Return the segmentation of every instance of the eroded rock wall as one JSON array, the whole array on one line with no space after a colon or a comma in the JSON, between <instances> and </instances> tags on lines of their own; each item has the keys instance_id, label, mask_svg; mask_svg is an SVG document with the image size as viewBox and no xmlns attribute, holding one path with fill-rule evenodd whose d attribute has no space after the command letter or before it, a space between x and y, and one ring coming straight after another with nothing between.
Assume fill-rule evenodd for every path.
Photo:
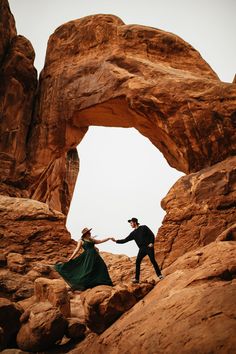
<instances>
[{"instance_id":1,"label":"eroded rock wall","mask_svg":"<svg viewBox=\"0 0 236 354\"><path fill-rule=\"evenodd\" d=\"M31 176L31 169L28 158L30 153L30 148L28 144L34 129L33 113L35 109L35 98L37 94L38 87L37 73L33 63L35 56L34 50L30 42L24 37L17 34L14 17L11 13L7 0L2 0L0 4L0 115L0 193L6 195L16 197L29 197L46 203L57 210L67 214L72 196L79 168L79 161L76 149L69 149L65 151L56 159L48 159L44 156L44 166L43 173L38 174L37 182ZM34 149L43 149L39 145L38 134L34 135ZM44 151L51 148L43 146Z\"/></svg>"},{"instance_id":2,"label":"eroded rock wall","mask_svg":"<svg viewBox=\"0 0 236 354\"><path fill-rule=\"evenodd\" d=\"M175 183L161 203L162 207L166 212L162 225L158 231L156 242L156 255L161 265L165 268L182 255L189 251L203 246L215 241L222 232L236 223L236 156L227 159L213 166L182 177Z\"/></svg>"},{"instance_id":3,"label":"eroded rock wall","mask_svg":"<svg viewBox=\"0 0 236 354\"><path fill-rule=\"evenodd\" d=\"M171 166L187 173L196 171L220 161L235 153L236 149L235 123L236 111L236 85L221 82L213 71L196 50L176 35L157 29L135 25L126 25L117 17L110 15L95 15L66 23L57 29L49 39L44 69L41 74L40 89L35 118L35 127L30 144L31 150L32 175L36 176L45 169L45 155L49 161L58 157L66 150L79 143L90 125L113 127L134 127L151 141L163 154ZM34 147L34 136L38 136L39 142L38 148Z\"/></svg>"},{"instance_id":4,"label":"eroded rock wall","mask_svg":"<svg viewBox=\"0 0 236 354\"><path fill-rule=\"evenodd\" d=\"M8 185L12 184L20 189L24 189L23 180L25 176L27 168L26 164L27 154L27 137L32 115L34 100L37 84L37 72L33 65L35 54L31 44L26 38L17 35L14 20L6 0L1 1L0 30L1 43L0 52L0 165L1 175L0 180Z\"/></svg>"}]
</instances>

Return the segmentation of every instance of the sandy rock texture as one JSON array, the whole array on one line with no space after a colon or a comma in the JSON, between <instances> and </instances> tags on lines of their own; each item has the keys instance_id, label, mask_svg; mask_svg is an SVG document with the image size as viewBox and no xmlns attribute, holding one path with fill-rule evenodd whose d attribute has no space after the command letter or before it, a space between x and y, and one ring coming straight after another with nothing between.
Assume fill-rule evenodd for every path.
<instances>
[{"instance_id":1,"label":"sandy rock texture","mask_svg":"<svg viewBox=\"0 0 236 354\"><path fill-rule=\"evenodd\" d=\"M52 208L56 207L60 211L67 214L78 172L79 164L78 154L76 149L70 149L66 151L58 158L46 163L47 167L40 176L40 181L35 186L31 177L28 159L30 149L28 144L33 128L32 121L38 83L37 76L37 72L33 65L35 56L34 50L30 42L24 37L17 34L14 17L11 13L7 0L2 0L0 6L0 115L1 119L0 124L0 193L10 196L19 197L27 197L37 195L37 199L46 203L49 201ZM41 187L39 192L37 186L39 183ZM35 142L37 145L37 137Z\"/></svg>"},{"instance_id":2,"label":"sandy rock texture","mask_svg":"<svg viewBox=\"0 0 236 354\"><path fill-rule=\"evenodd\" d=\"M235 306L236 286L236 244L232 240L222 242L214 242L195 251L191 251L180 257L169 267L165 269L165 279L158 283L148 295L99 336L91 334L70 353L74 354L85 351L89 353L130 354L137 353L163 353L167 354L176 353L200 353L204 354L215 353L234 353L236 345L235 333L236 329L236 310Z\"/></svg>"},{"instance_id":3,"label":"sandy rock texture","mask_svg":"<svg viewBox=\"0 0 236 354\"><path fill-rule=\"evenodd\" d=\"M15 198L0 195L0 213L1 223L0 228L1 242L0 247L2 252L7 253L21 254L24 258L25 262L34 263L41 260L61 259L69 254L69 248L62 247L62 245L74 245L76 242L71 241L71 237L65 226L65 215L49 208L47 204L30 199L24 198ZM10 254L8 257L8 263L10 260Z\"/></svg>"},{"instance_id":4,"label":"sandy rock texture","mask_svg":"<svg viewBox=\"0 0 236 354\"><path fill-rule=\"evenodd\" d=\"M48 207L48 205L31 199L0 196L0 234L1 240L0 245L0 249L2 256L2 263L0 267L0 291L8 298L15 301L20 301L33 296L35 279L42 277L51 279L60 277L50 266L56 263L66 261L73 251L77 243L71 237L65 226L65 215ZM130 258L124 255L113 255L106 252L100 252L108 267L112 280L116 284L126 281L130 281L134 274L135 266L135 257ZM149 280L156 279L155 273L150 262L147 258L142 264L141 275L141 280Z\"/></svg>"},{"instance_id":5,"label":"sandy rock texture","mask_svg":"<svg viewBox=\"0 0 236 354\"><path fill-rule=\"evenodd\" d=\"M18 301L33 295L34 281L37 277L46 276L50 278L58 276L49 265L54 264L58 261L65 261L71 253L75 246L75 241L71 240L71 237L65 226L65 218L64 214L54 210L49 209L48 205L37 201L25 198L17 198L0 195L0 240L0 249L2 254L6 259L0 268L0 291L8 298Z\"/></svg>"},{"instance_id":6,"label":"sandy rock texture","mask_svg":"<svg viewBox=\"0 0 236 354\"><path fill-rule=\"evenodd\" d=\"M67 290L64 281L57 279L37 278L34 283L34 294L37 302L44 301L49 301L53 306L58 308L65 317L70 317L70 302Z\"/></svg>"},{"instance_id":7,"label":"sandy rock texture","mask_svg":"<svg viewBox=\"0 0 236 354\"><path fill-rule=\"evenodd\" d=\"M28 196L46 203L55 209L67 214L79 168L79 160L76 148L83 138L90 125L113 127L134 127L151 141L163 154L171 166L187 173L194 172L223 160L236 152L235 120L236 116L236 85L221 82L211 68L194 48L176 35L158 29L137 25L126 25L118 17L110 15L96 15L69 22L59 27L49 39L44 69L41 73L37 92L36 72L33 66L34 52L30 43L21 36L17 36L13 18L10 12L7 0L3 0L1 4L4 15L0 18L2 25L1 35L3 39L1 69L0 111L4 119L1 123L1 155L2 166L0 191L5 194L13 196Z\"/></svg>"},{"instance_id":8,"label":"sandy rock texture","mask_svg":"<svg viewBox=\"0 0 236 354\"><path fill-rule=\"evenodd\" d=\"M64 334L67 327L67 322L58 308L54 307L51 303L44 301L46 302L39 302L33 305L25 311L21 317L21 321L22 325L17 335L17 343L19 348L26 351L31 351L35 352L44 350L49 348L53 346L56 342L62 338Z\"/></svg>"},{"instance_id":9,"label":"sandy rock texture","mask_svg":"<svg viewBox=\"0 0 236 354\"><path fill-rule=\"evenodd\" d=\"M0 36L1 40L0 49L0 114L1 118L0 131L0 166L1 174L0 181L6 182L5 189L6 192L11 191L13 195L14 188L7 186L10 184L16 188L15 195L17 195L17 191L21 190L24 177L27 169L26 162L26 147L28 134L31 121L34 102L37 84L37 72L33 65L35 54L32 45L25 37L17 35L13 16L10 11L7 0L2 0L0 6Z\"/></svg>"},{"instance_id":10,"label":"sandy rock texture","mask_svg":"<svg viewBox=\"0 0 236 354\"><path fill-rule=\"evenodd\" d=\"M208 168L203 169L196 173L190 174L180 178L169 191L165 198L161 202L162 208L166 211L166 215L158 232L155 246L157 259L164 269L180 256L189 251L208 244L218 238L220 234L235 224L236 220L236 156L232 156L225 160ZM235 240L235 235L230 235L228 239Z\"/></svg>"},{"instance_id":11,"label":"sandy rock texture","mask_svg":"<svg viewBox=\"0 0 236 354\"><path fill-rule=\"evenodd\" d=\"M154 287L155 283L145 283L141 284L134 285L128 284L121 284L114 287L107 286L103 285L87 290L80 295L84 309L85 323L93 332L97 333L101 333L115 321L125 312L132 307L150 291Z\"/></svg>"},{"instance_id":12,"label":"sandy rock texture","mask_svg":"<svg viewBox=\"0 0 236 354\"><path fill-rule=\"evenodd\" d=\"M50 163L70 149L78 145L84 136L90 125L113 127L134 127L151 141L163 154L171 166L187 173L196 171L220 161L235 153L236 147L235 121L236 117L236 85L222 82L194 48L176 35L158 29L137 25L126 25L117 17L110 15L94 15L66 23L58 28L49 39L44 69L41 74L31 138L29 144L31 153L30 160L32 165L31 174L40 185L40 176ZM36 135L38 139L37 147L35 144Z\"/></svg>"},{"instance_id":13,"label":"sandy rock texture","mask_svg":"<svg viewBox=\"0 0 236 354\"><path fill-rule=\"evenodd\" d=\"M12 302L7 299L3 298L0 298L0 350L2 350L10 345L14 344L16 339L17 332L19 331L20 325L20 317L23 311L21 307L19 305Z\"/></svg>"}]
</instances>

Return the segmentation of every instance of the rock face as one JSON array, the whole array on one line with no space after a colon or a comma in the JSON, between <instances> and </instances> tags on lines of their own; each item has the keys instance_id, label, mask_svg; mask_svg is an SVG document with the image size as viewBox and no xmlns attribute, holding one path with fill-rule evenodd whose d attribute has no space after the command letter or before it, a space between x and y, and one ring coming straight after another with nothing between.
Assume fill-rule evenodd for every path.
<instances>
[{"instance_id":1,"label":"rock face","mask_svg":"<svg viewBox=\"0 0 236 354\"><path fill-rule=\"evenodd\" d=\"M33 67L34 53L31 45L25 38L16 35L14 21L6 0L1 1L3 15L0 20L3 25L1 35L3 39L2 49L0 103L0 114L5 118L1 123L1 166L3 166L0 189L5 194L13 196L28 196L46 203L55 209L67 214L78 171L79 163L76 148L86 133L90 125L118 127L134 127L151 141L164 155L171 166L187 173L196 171L220 161L235 153L236 149L235 122L236 117L235 84L222 83L214 72L195 49L175 35L161 30L137 25L126 25L117 17L110 15L96 15L69 22L59 27L49 39L45 65L40 77L39 87L36 95L36 73Z\"/></svg>"},{"instance_id":2,"label":"rock face","mask_svg":"<svg viewBox=\"0 0 236 354\"><path fill-rule=\"evenodd\" d=\"M234 334L236 330L235 311L236 284L235 279L236 263L236 243L231 241L224 242L214 242L198 250L187 253L165 270L166 278L159 283L148 295L99 336L89 335L72 353L84 352L91 353L107 353L112 354L125 353L129 354L138 353L142 354L147 353L181 353L185 354L196 353L214 353L221 354L234 352L236 344L236 339Z\"/></svg>"},{"instance_id":3,"label":"rock face","mask_svg":"<svg viewBox=\"0 0 236 354\"><path fill-rule=\"evenodd\" d=\"M75 247L75 241L71 240L70 235L65 226L65 216L61 213L50 209L46 204L30 199L16 198L4 196L0 196L0 218L1 222L0 227L0 251L6 256L7 262L0 270L0 288L2 293L7 297L16 300L21 300L32 295L34 286L33 281L38 277L44 276L51 277L55 276L48 264L54 264L58 261L64 261Z\"/></svg>"},{"instance_id":4,"label":"rock face","mask_svg":"<svg viewBox=\"0 0 236 354\"><path fill-rule=\"evenodd\" d=\"M0 115L1 119L0 130L0 154L1 176L1 180L8 183L14 183L15 187L22 188L21 183L26 171L26 142L32 115L34 99L37 85L37 73L33 65L35 55L31 44L27 39L22 36L17 36L15 26L14 19L9 9L7 1L3 0L0 6L1 15L0 16L0 36L2 40L0 47Z\"/></svg>"},{"instance_id":5,"label":"rock face","mask_svg":"<svg viewBox=\"0 0 236 354\"><path fill-rule=\"evenodd\" d=\"M55 260L55 257L60 260L65 257L70 253L69 249L62 246L63 244L68 246L76 244L71 239L69 232L65 229L65 218L64 214L51 209L45 204L31 199L15 198L4 196L0 196L0 215L1 221L0 230L1 240L0 249L6 253L19 253L23 255L25 254L25 261L33 264L40 260L48 260L52 259Z\"/></svg>"},{"instance_id":6,"label":"rock face","mask_svg":"<svg viewBox=\"0 0 236 354\"><path fill-rule=\"evenodd\" d=\"M66 151L59 158L49 161L45 160L47 166L36 185L32 181L27 160L29 151L28 140L34 128L32 121L32 113L34 110L36 91L38 83L36 70L33 65L35 54L32 45L27 39L16 34L15 22L9 8L8 0L2 0L0 6L0 119L0 193L10 196L19 197L31 197L46 203L50 201L51 207L63 212L67 214L78 172L79 163L76 149L70 149ZM40 182L40 188L37 187ZM29 185L31 188L29 194Z\"/></svg>"},{"instance_id":7,"label":"rock face","mask_svg":"<svg viewBox=\"0 0 236 354\"><path fill-rule=\"evenodd\" d=\"M189 251L208 244L217 239L218 236L236 222L236 156L227 159L211 167L202 170L196 173L190 174L180 178L170 190L167 195L162 201L162 208L167 212L162 225L158 232L157 240L155 245L157 258L160 264L164 268L169 265L180 256ZM232 234L228 239L235 240Z\"/></svg>"},{"instance_id":8,"label":"rock face","mask_svg":"<svg viewBox=\"0 0 236 354\"><path fill-rule=\"evenodd\" d=\"M114 127L134 127L151 141L164 155L171 166L187 173L197 171L224 159L236 151L235 121L236 117L236 85L222 83L196 50L177 36L157 29L135 25L125 25L119 18L109 15L96 15L69 22L59 27L49 39L45 65L40 77L40 90L37 100L31 140L29 144L32 153L30 159L32 166L31 172L35 179L46 170L46 160L48 165L65 152L79 144L90 125ZM34 145L37 136L37 146Z\"/></svg>"}]
</instances>

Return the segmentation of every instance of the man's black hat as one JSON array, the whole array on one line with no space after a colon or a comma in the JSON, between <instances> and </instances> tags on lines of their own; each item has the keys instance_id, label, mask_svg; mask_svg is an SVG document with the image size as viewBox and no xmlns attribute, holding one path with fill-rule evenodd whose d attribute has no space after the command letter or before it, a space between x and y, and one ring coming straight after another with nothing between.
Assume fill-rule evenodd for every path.
<instances>
[{"instance_id":1,"label":"man's black hat","mask_svg":"<svg viewBox=\"0 0 236 354\"><path fill-rule=\"evenodd\" d=\"M134 217L133 217L127 221L130 223L131 222L134 222L138 224L138 219Z\"/></svg>"}]
</instances>

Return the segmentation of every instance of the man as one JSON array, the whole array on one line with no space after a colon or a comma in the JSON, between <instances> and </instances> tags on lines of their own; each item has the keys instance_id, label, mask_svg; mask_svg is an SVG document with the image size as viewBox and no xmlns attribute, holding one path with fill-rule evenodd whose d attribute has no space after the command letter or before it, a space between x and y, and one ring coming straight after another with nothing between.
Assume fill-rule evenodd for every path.
<instances>
[{"instance_id":1,"label":"man","mask_svg":"<svg viewBox=\"0 0 236 354\"><path fill-rule=\"evenodd\" d=\"M164 278L155 259L154 250L154 240L155 238L153 232L145 225L140 225L137 218L133 217L128 221L134 230L126 238L119 240L111 239L115 242L121 244L134 240L139 248L139 251L136 260L136 270L135 279L132 279L133 283L139 283L140 273L140 267L142 259L147 255L148 255L153 266L159 279L163 279Z\"/></svg>"}]
</instances>

